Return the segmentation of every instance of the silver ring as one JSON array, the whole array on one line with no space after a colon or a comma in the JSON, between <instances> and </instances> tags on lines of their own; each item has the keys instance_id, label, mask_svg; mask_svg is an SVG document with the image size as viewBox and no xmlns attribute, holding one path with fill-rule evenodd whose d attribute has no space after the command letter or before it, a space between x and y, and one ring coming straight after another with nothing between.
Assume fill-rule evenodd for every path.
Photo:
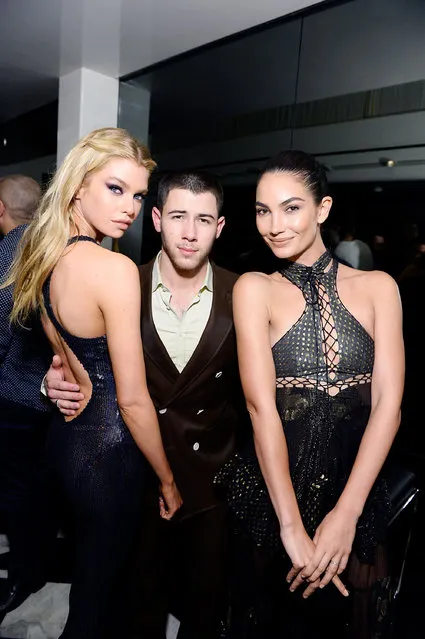
<instances>
[{"instance_id":1,"label":"silver ring","mask_svg":"<svg viewBox=\"0 0 425 639\"><path fill-rule=\"evenodd\" d=\"M339 565L339 562L335 561L336 560L331 560L330 563L330 565L334 565L335 566Z\"/></svg>"},{"instance_id":2,"label":"silver ring","mask_svg":"<svg viewBox=\"0 0 425 639\"><path fill-rule=\"evenodd\" d=\"M60 399L56 399L58 400L55 400L56 407L59 409L60 409L59 403Z\"/></svg>"}]
</instances>

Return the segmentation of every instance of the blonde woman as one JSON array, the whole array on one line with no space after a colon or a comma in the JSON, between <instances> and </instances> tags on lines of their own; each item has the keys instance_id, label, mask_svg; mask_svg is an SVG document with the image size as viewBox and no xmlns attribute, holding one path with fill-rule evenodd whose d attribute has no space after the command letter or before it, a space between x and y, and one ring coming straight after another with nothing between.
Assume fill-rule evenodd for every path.
<instances>
[{"instance_id":1,"label":"blonde woman","mask_svg":"<svg viewBox=\"0 0 425 639\"><path fill-rule=\"evenodd\" d=\"M169 519L180 506L181 500L164 452L155 411L147 390L140 330L140 290L138 269L127 257L103 249L99 244L106 235L118 240L138 216L151 172L155 167L148 150L122 129L105 128L93 132L77 143L58 170L23 240L23 248L12 267L7 284L13 283L15 292L12 320L24 324L30 314L41 309L43 326L54 351L63 360L66 381L78 384L84 397L75 416L65 417L58 412L53 421L48 440L48 455L60 488L72 511L75 524L76 557L68 620L61 637L68 639L100 639L105 636L116 578L138 529L147 459L159 477L161 515Z\"/></svg>"}]
</instances>

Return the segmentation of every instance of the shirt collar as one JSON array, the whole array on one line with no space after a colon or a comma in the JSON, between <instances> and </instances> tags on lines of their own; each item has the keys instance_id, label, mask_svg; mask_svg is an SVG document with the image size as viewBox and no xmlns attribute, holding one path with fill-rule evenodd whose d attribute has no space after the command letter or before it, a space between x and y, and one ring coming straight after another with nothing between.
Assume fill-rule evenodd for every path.
<instances>
[{"instance_id":1,"label":"shirt collar","mask_svg":"<svg viewBox=\"0 0 425 639\"><path fill-rule=\"evenodd\" d=\"M152 274L152 291L154 292L161 286L163 286L160 270L159 265L159 259L161 254L161 250L157 256L154 263Z\"/></svg>"},{"instance_id":2,"label":"shirt collar","mask_svg":"<svg viewBox=\"0 0 425 639\"><path fill-rule=\"evenodd\" d=\"M160 268L160 262L161 250L157 256L154 263L152 274L152 291L154 292L160 287L168 291L162 280ZM200 293L205 290L213 292L213 273L211 264L208 260L207 270L204 282L203 283L199 290L199 294Z\"/></svg>"}]
</instances>

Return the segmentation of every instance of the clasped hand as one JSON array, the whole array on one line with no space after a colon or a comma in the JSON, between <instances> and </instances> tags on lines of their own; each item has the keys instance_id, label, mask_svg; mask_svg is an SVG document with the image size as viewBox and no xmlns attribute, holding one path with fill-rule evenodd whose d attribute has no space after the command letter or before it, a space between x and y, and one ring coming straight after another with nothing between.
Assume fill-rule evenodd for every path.
<instances>
[{"instance_id":1,"label":"clasped hand","mask_svg":"<svg viewBox=\"0 0 425 639\"><path fill-rule=\"evenodd\" d=\"M338 576L344 571L347 565L356 530L357 519L354 515L336 507L325 518L316 531L312 541L303 527L282 529L281 534L282 542L292 562L293 566L287 576L287 581L290 585L290 590L293 591L303 584L309 583L303 594L304 599L308 597L318 588L323 588L332 581L342 595L348 596L348 591Z\"/></svg>"}]
</instances>

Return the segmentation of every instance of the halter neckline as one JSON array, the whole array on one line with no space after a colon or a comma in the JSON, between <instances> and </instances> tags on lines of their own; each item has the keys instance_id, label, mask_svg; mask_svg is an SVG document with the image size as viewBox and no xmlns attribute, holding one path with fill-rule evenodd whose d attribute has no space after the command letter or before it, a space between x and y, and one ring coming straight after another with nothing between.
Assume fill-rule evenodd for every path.
<instances>
[{"instance_id":1,"label":"halter neckline","mask_svg":"<svg viewBox=\"0 0 425 639\"><path fill-rule=\"evenodd\" d=\"M278 272L301 290L307 302L315 304L320 296L318 286L329 273L336 273L337 263L334 259L331 267L327 272L326 270L333 258L329 250L326 250L316 261L312 266L308 266L295 262L284 260L280 266Z\"/></svg>"},{"instance_id":2,"label":"halter neckline","mask_svg":"<svg viewBox=\"0 0 425 639\"><path fill-rule=\"evenodd\" d=\"M99 244L95 239L89 236L83 235L76 235L68 240L68 245L71 245L79 241L90 241L94 243Z\"/></svg>"}]
</instances>

